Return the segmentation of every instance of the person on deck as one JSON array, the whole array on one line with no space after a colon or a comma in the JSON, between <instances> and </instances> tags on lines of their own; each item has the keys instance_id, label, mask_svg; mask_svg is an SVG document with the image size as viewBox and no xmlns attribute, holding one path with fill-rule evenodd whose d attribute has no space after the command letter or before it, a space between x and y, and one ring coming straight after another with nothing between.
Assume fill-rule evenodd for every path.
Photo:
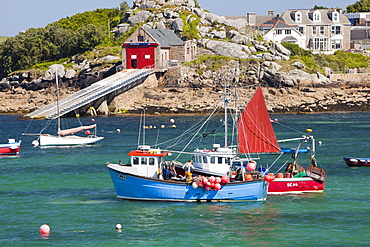
<instances>
[{"instance_id":1,"label":"person on deck","mask_svg":"<svg viewBox=\"0 0 370 247\"><path fill-rule=\"evenodd\" d=\"M194 168L194 166L192 164L192 160L188 160L190 161L186 162L182 168L183 168L185 172L186 182L189 183L190 183L192 179L192 175Z\"/></svg>"}]
</instances>

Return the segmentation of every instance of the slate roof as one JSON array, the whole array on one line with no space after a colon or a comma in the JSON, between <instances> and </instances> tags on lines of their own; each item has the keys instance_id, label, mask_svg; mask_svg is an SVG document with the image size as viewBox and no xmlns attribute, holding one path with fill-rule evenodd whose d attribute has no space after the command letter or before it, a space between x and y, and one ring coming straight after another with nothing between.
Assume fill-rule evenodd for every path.
<instances>
[{"instance_id":1,"label":"slate roof","mask_svg":"<svg viewBox=\"0 0 370 247\"><path fill-rule=\"evenodd\" d=\"M260 25L256 25L255 27L258 27L259 30L261 30L265 31L265 33L272 29L291 29L295 30L296 29L295 26L297 25L290 25L284 22L281 17L276 17L274 18L269 20Z\"/></svg>"},{"instance_id":2,"label":"slate roof","mask_svg":"<svg viewBox=\"0 0 370 247\"><path fill-rule=\"evenodd\" d=\"M338 12L339 14L339 21L335 23L332 19L332 15L334 11L334 9L317 9L321 14L321 21L319 22L314 22L312 16L313 16L313 12L317 10L313 9L289 9L287 10L281 14L282 19L288 24L292 25L296 24L307 25L333 25L333 23L343 24L346 25L350 25L350 23L347 17L342 14ZM296 12L301 12L302 20L301 22L295 22L294 17Z\"/></svg>"},{"instance_id":3,"label":"slate roof","mask_svg":"<svg viewBox=\"0 0 370 247\"><path fill-rule=\"evenodd\" d=\"M164 29L146 29L147 32L164 48L169 48L172 46L182 46L185 44L184 43L172 30Z\"/></svg>"}]
</instances>

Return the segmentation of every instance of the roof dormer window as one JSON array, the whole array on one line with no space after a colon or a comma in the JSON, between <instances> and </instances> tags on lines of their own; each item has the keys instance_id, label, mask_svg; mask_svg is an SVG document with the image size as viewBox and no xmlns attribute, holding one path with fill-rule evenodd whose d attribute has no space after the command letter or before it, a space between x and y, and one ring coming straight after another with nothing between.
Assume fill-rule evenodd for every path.
<instances>
[{"instance_id":1,"label":"roof dormer window","mask_svg":"<svg viewBox=\"0 0 370 247\"><path fill-rule=\"evenodd\" d=\"M334 22L338 22L339 20L339 13L335 11L333 14L333 20Z\"/></svg>"},{"instance_id":2,"label":"roof dormer window","mask_svg":"<svg viewBox=\"0 0 370 247\"><path fill-rule=\"evenodd\" d=\"M301 12L296 12L295 15L295 21L298 22L302 22L302 16Z\"/></svg>"},{"instance_id":3,"label":"roof dormer window","mask_svg":"<svg viewBox=\"0 0 370 247\"><path fill-rule=\"evenodd\" d=\"M320 22L321 20L321 15L319 11L315 11L313 14L313 21L316 22Z\"/></svg>"}]
</instances>

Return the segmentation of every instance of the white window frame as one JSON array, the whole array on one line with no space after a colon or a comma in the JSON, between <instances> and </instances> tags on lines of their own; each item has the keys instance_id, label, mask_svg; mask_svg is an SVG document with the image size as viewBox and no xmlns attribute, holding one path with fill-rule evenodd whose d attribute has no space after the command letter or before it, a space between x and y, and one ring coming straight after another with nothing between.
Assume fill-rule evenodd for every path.
<instances>
[{"instance_id":1,"label":"white window frame","mask_svg":"<svg viewBox=\"0 0 370 247\"><path fill-rule=\"evenodd\" d=\"M321 36L325 35L325 27L324 26L320 26L319 32Z\"/></svg>"},{"instance_id":2,"label":"white window frame","mask_svg":"<svg viewBox=\"0 0 370 247\"><path fill-rule=\"evenodd\" d=\"M321 20L321 13L319 11L315 11L313 14L313 21L316 22L320 22Z\"/></svg>"},{"instance_id":3,"label":"white window frame","mask_svg":"<svg viewBox=\"0 0 370 247\"><path fill-rule=\"evenodd\" d=\"M302 16L301 12L296 12L295 15L295 21L301 23L302 21Z\"/></svg>"},{"instance_id":4,"label":"white window frame","mask_svg":"<svg viewBox=\"0 0 370 247\"><path fill-rule=\"evenodd\" d=\"M334 22L338 22L339 20L339 14L336 10L334 13L333 11L333 20Z\"/></svg>"}]
</instances>

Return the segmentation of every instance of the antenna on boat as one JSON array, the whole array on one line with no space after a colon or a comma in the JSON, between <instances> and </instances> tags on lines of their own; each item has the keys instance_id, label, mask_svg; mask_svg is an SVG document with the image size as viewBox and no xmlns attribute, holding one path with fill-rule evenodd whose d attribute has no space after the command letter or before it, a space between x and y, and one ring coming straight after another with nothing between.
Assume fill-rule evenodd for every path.
<instances>
[{"instance_id":1,"label":"antenna on boat","mask_svg":"<svg viewBox=\"0 0 370 247\"><path fill-rule=\"evenodd\" d=\"M138 147L140 144L141 129L143 128L142 122L143 118L143 113L141 113L141 115L139 127L138 143Z\"/></svg>"},{"instance_id":2,"label":"antenna on boat","mask_svg":"<svg viewBox=\"0 0 370 247\"><path fill-rule=\"evenodd\" d=\"M227 125L227 92L226 87L227 87L225 83L224 88L224 147L227 147L227 140L228 142L227 137L228 132Z\"/></svg>"},{"instance_id":3,"label":"antenna on boat","mask_svg":"<svg viewBox=\"0 0 370 247\"><path fill-rule=\"evenodd\" d=\"M59 99L59 93L58 76L58 69L56 65L55 74L56 79L57 95L57 126L58 124L57 129L57 133L59 137L61 135L59 134L61 129L60 116Z\"/></svg>"}]
</instances>

